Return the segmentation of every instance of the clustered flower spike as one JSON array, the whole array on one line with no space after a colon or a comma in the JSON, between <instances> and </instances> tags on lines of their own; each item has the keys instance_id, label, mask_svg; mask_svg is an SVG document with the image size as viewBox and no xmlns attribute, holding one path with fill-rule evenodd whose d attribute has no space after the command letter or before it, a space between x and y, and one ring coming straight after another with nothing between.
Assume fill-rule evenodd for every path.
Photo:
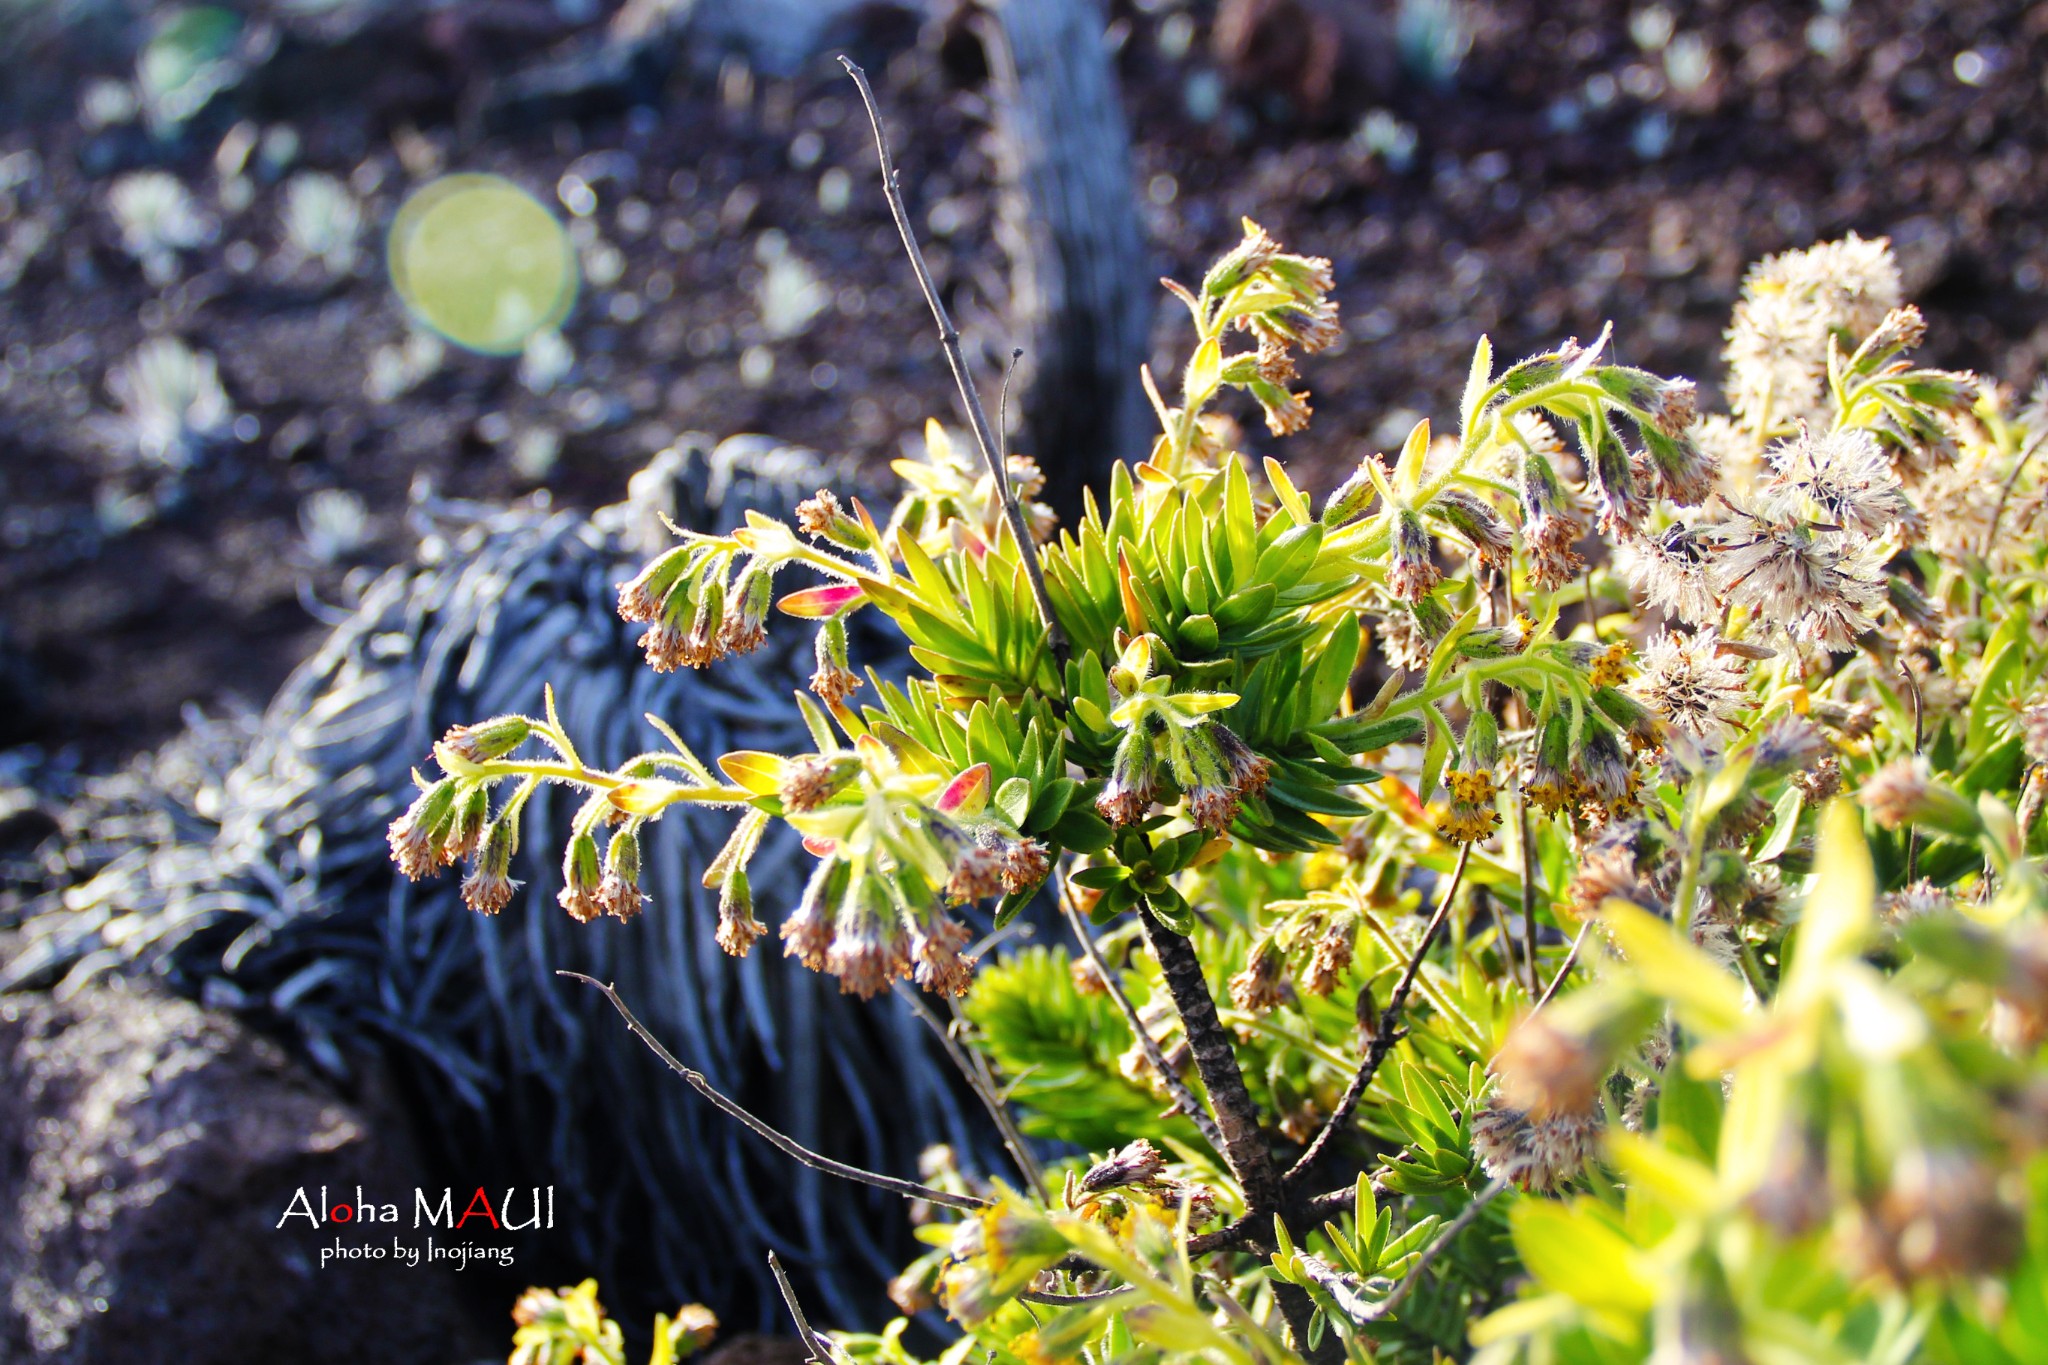
<instances>
[{"instance_id":1,"label":"clustered flower spike","mask_svg":"<svg viewBox=\"0 0 2048 1365\"><path fill-rule=\"evenodd\" d=\"M667 673L683 665L700 669L730 654L752 651L764 641L772 591L773 563L758 557L741 557L710 538L693 536L650 562L638 575L618 585L618 611L623 620L648 626L638 641L651 669ZM736 578L729 580L738 559L745 561Z\"/></svg>"},{"instance_id":2,"label":"clustered flower spike","mask_svg":"<svg viewBox=\"0 0 2048 1365\"><path fill-rule=\"evenodd\" d=\"M1231 326L1256 338L1257 350L1221 360L1219 380L1246 390L1259 403L1270 431L1277 437L1303 430L1312 415L1307 393L1290 390L1297 372L1293 352L1316 353L1333 344L1341 335L1337 304L1329 296L1335 284L1329 260L1286 253L1261 227L1247 218L1243 221L1244 237L1205 275L1199 297L1175 285L1169 285L1196 311L1198 322Z\"/></svg>"}]
</instances>

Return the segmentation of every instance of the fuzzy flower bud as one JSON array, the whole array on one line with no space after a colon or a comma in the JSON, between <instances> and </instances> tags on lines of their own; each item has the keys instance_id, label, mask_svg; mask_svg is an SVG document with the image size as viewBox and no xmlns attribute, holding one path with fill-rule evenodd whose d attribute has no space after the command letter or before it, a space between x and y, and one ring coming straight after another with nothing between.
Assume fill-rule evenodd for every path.
<instances>
[{"instance_id":1,"label":"fuzzy flower bud","mask_svg":"<svg viewBox=\"0 0 2048 1365\"><path fill-rule=\"evenodd\" d=\"M1590 1115L1598 1106L1600 1088L1613 1068L1610 1052L1591 1037L1561 1028L1541 1013L1525 1017L1507 1036L1491 1065L1505 1103L1540 1118L1556 1114Z\"/></svg>"},{"instance_id":2,"label":"fuzzy flower bud","mask_svg":"<svg viewBox=\"0 0 2048 1365\"><path fill-rule=\"evenodd\" d=\"M392 858L401 873L409 879L418 880L432 874L447 861L441 852L454 811L456 792L454 780L445 778L425 789L389 827L387 837Z\"/></svg>"},{"instance_id":3,"label":"fuzzy flower bud","mask_svg":"<svg viewBox=\"0 0 2048 1365\"><path fill-rule=\"evenodd\" d=\"M720 631L719 644L723 650L737 654L749 653L766 641L767 623L772 601L772 572L754 560L739 577L728 599Z\"/></svg>"},{"instance_id":4,"label":"fuzzy flower bud","mask_svg":"<svg viewBox=\"0 0 2048 1365\"><path fill-rule=\"evenodd\" d=\"M1134 726L1122 736L1114 753L1111 775L1096 800L1097 811L1113 826L1124 827L1140 820L1156 799L1158 790L1157 761L1150 738L1141 727Z\"/></svg>"},{"instance_id":5,"label":"fuzzy flower bud","mask_svg":"<svg viewBox=\"0 0 2048 1365\"><path fill-rule=\"evenodd\" d=\"M1230 978L1228 985L1231 1001L1236 1008L1252 1014L1264 1014L1290 1001L1293 993L1285 975L1285 958L1278 945L1270 936L1262 936L1252 945L1245 968Z\"/></svg>"},{"instance_id":6,"label":"fuzzy flower bud","mask_svg":"<svg viewBox=\"0 0 2048 1365\"><path fill-rule=\"evenodd\" d=\"M733 867L720 887L719 920L714 937L719 947L731 957L745 957L755 942L766 933L766 928L755 916L748 877L744 867Z\"/></svg>"},{"instance_id":7,"label":"fuzzy flower bud","mask_svg":"<svg viewBox=\"0 0 2048 1365\"><path fill-rule=\"evenodd\" d=\"M808 880L795 911L785 920L780 929L785 956L797 957L807 969L823 971L832 938L835 909L850 880L850 864L835 856L828 856L820 861Z\"/></svg>"},{"instance_id":8,"label":"fuzzy flower bud","mask_svg":"<svg viewBox=\"0 0 2048 1365\"><path fill-rule=\"evenodd\" d=\"M849 667L847 634L843 620L835 617L826 621L816 637L815 652L817 667L809 682L810 690L829 706L841 703L862 685L861 678Z\"/></svg>"},{"instance_id":9,"label":"fuzzy flower bud","mask_svg":"<svg viewBox=\"0 0 2048 1365\"><path fill-rule=\"evenodd\" d=\"M664 613L666 600L672 590L684 577L699 552L695 545L679 545L666 551L648 564L630 580L618 584L618 613L626 622L653 623Z\"/></svg>"},{"instance_id":10,"label":"fuzzy flower bud","mask_svg":"<svg viewBox=\"0 0 2048 1365\"><path fill-rule=\"evenodd\" d=\"M467 725L452 726L444 735L440 744L459 757L470 763L485 763L508 755L526 741L532 730L532 722L523 716L509 715Z\"/></svg>"},{"instance_id":11,"label":"fuzzy flower bud","mask_svg":"<svg viewBox=\"0 0 2048 1365\"><path fill-rule=\"evenodd\" d=\"M1649 512L1648 500L1636 485L1627 450L1612 428L1603 423L1588 431L1586 459L1591 484L1597 498L1599 523L1603 532L1616 539L1629 540L1639 535Z\"/></svg>"},{"instance_id":12,"label":"fuzzy flower bud","mask_svg":"<svg viewBox=\"0 0 2048 1365\"><path fill-rule=\"evenodd\" d=\"M1291 435L1306 428L1313 414L1306 391L1294 392L1263 377L1251 379L1247 387L1261 407L1269 430L1276 437Z\"/></svg>"},{"instance_id":13,"label":"fuzzy flower bud","mask_svg":"<svg viewBox=\"0 0 2048 1365\"><path fill-rule=\"evenodd\" d=\"M861 771L860 759L852 754L808 755L793 760L785 767L778 794L786 810L795 813L807 812L818 808L852 783Z\"/></svg>"},{"instance_id":14,"label":"fuzzy flower bud","mask_svg":"<svg viewBox=\"0 0 2048 1365\"><path fill-rule=\"evenodd\" d=\"M1632 473L1641 479L1653 494L1683 505L1696 505L1707 500L1713 491L1719 472L1718 461L1683 428L1670 433L1654 427L1642 428L1644 450L1632 462Z\"/></svg>"},{"instance_id":15,"label":"fuzzy flower bud","mask_svg":"<svg viewBox=\"0 0 2048 1365\"><path fill-rule=\"evenodd\" d=\"M1398 508L1394 514L1394 538L1387 579L1388 591L1399 601L1414 602L1425 596L1441 579L1441 573L1433 564L1431 538L1417 515L1409 508Z\"/></svg>"},{"instance_id":16,"label":"fuzzy flower bud","mask_svg":"<svg viewBox=\"0 0 2048 1365\"><path fill-rule=\"evenodd\" d=\"M579 922L588 924L603 912L596 895L602 878L596 841L589 833L574 835L566 848L563 869L563 886L558 895L558 904Z\"/></svg>"},{"instance_id":17,"label":"fuzzy flower bud","mask_svg":"<svg viewBox=\"0 0 2048 1365\"><path fill-rule=\"evenodd\" d=\"M1438 493L1428 509L1467 542L1475 559L1483 566L1504 572L1508 568L1513 546L1513 533L1496 511L1475 494L1463 489L1454 488Z\"/></svg>"},{"instance_id":18,"label":"fuzzy flower bud","mask_svg":"<svg viewBox=\"0 0 2048 1365\"><path fill-rule=\"evenodd\" d=\"M914 980L924 989L943 996L964 996L972 983L974 960L964 956L963 951L972 941L971 930L935 906L921 917L912 939L911 954L914 961Z\"/></svg>"},{"instance_id":19,"label":"fuzzy flower bud","mask_svg":"<svg viewBox=\"0 0 2048 1365\"><path fill-rule=\"evenodd\" d=\"M844 548L855 551L864 551L871 548L871 541L866 529L858 519L845 511L835 496L830 491L820 490L812 497L799 503L795 511L798 528L806 534L826 539Z\"/></svg>"},{"instance_id":20,"label":"fuzzy flower bud","mask_svg":"<svg viewBox=\"0 0 2048 1365\"><path fill-rule=\"evenodd\" d=\"M1330 494L1325 503L1320 520L1325 527L1331 529L1344 525L1365 510L1377 496L1377 485L1367 465L1372 457L1368 457L1368 462L1362 462L1354 472Z\"/></svg>"},{"instance_id":21,"label":"fuzzy flower bud","mask_svg":"<svg viewBox=\"0 0 2048 1365\"><path fill-rule=\"evenodd\" d=\"M640 869L640 842L635 828L630 825L613 834L608 847L605 870L596 893L597 902L604 912L622 920L630 920L639 913L646 900L639 887Z\"/></svg>"},{"instance_id":22,"label":"fuzzy flower bud","mask_svg":"<svg viewBox=\"0 0 2048 1365\"><path fill-rule=\"evenodd\" d=\"M1557 814L1570 800L1573 782L1570 770L1569 723L1563 715L1554 715L1546 722L1536 740L1523 783L1524 795L1546 814Z\"/></svg>"},{"instance_id":23,"label":"fuzzy flower bud","mask_svg":"<svg viewBox=\"0 0 2048 1365\"><path fill-rule=\"evenodd\" d=\"M853 880L833 922L831 945L826 955L825 970L839 979L841 992L868 999L888 989L891 982L911 972L908 938L880 880L871 876Z\"/></svg>"},{"instance_id":24,"label":"fuzzy flower bud","mask_svg":"<svg viewBox=\"0 0 2048 1365\"><path fill-rule=\"evenodd\" d=\"M459 794L454 806L452 818L447 826L440 854L442 863L452 863L476 853L489 819L490 792L486 785L478 784Z\"/></svg>"},{"instance_id":25,"label":"fuzzy flower bud","mask_svg":"<svg viewBox=\"0 0 2048 1365\"><path fill-rule=\"evenodd\" d=\"M1327 998L1353 962L1360 919L1356 911L1344 910L1333 914L1313 942L1309 960L1301 976L1301 987L1317 998Z\"/></svg>"},{"instance_id":26,"label":"fuzzy flower bud","mask_svg":"<svg viewBox=\"0 0 2048 1365\"><path fill-rule=\"evenodd\" d=\"M496 915L509 904L517 884L509 876L509 867L518 843L517 818L502 817L491 825L483 840L481 850L474 867L462 883L461 894L464 904L474 912Z\"/></svg>"},{"instance_id":27,"label":"fuzzy flower bud","mask_svg":"<svg viewBox=\"0 0 2048 1365\"><path fill-rule=\"evenodd\" d=\"M1533 450L1525 453L1519 468L1519 491L1524 541L1531 558L1531 585L1539 591L1551 591L1574 578L1584 563L1574 548L1584 531L1570 512L1565 490L1548 456Z\"/></svg>"},{"instance_id":28,"label":"fuzzy flower bud","mask_svg":"<svg viewBox=\"0 0 2048 1365\"><path fill-rule=\"evenodd\" d=\"M1880 824L1893 829L1910 823L1964 840L1975 839L1983 831L1980 816L1967 799L1946 785L1934 781L1927 759L1916 756L1898 759L1882 766L1865 781L1858 794L1862 804Z\"/></svg>"}]
</instances>

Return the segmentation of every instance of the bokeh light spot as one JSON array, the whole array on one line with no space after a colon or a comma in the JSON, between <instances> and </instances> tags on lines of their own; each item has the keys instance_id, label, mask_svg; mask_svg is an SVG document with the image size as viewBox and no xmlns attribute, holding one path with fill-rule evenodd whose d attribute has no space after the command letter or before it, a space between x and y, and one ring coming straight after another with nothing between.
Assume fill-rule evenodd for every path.
<instances>
[{"instance_id":1,"label":"bokeh light spot","mask_svg":"<svg viewBox=\"0 0 2048 1365\"><path fill-rule=\"evenodd\" d=\"M416 321L459 346L489 354L518 353L535 333L557 327L567 315L578 287L574 249L562 225L537 198L501 176L459 173L438 179L414 192L399 209L389 237L388 260L393 285Z\"/></svg>"}]
</instances>

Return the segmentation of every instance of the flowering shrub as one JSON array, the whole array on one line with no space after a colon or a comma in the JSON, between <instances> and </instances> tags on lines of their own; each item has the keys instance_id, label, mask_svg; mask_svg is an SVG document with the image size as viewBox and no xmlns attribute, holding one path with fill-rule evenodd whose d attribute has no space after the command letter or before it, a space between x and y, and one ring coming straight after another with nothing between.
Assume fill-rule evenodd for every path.
<instances>
[{"instance_id":1,"label":"flowering shrub","mask_svg":"<svg viewBox=\"0 0 2048 1365\"><path fill-rule=\"evenodd\" d=\"M721 892L720 945L744 956L774 927L783 951L864 996L903 985L964 999L968 1072L1001 1122L1104 1153L1047 1170L1020 1139L1011 1180L965 1175L937 1151L910 1192L930 1250L891 1286L906 1312L938 1307L966 1334L957 1358L1120 1360L1607 1361L2029 1360L2048 1331L2043 1209L2048 1196L2048 907L2036 833L2048 784L2048 587L2040 529L2045 406L1910 360L1923 331L1882 242L1852 239L1770 259L1750 273L1728 337L1730 412L1702 417L1693 385L1615 363L1606 334L1500 367L1482 339L1449 431L1424 424L1319 499L1237 449L1233 392L1283 436L1310 418L1295 366L1339 334L1328 262L1287 252L1249 222L1242 242L1180 298L1196 341L1172 399L1149 383L1162 432L1066 529L1030 499L1041 476L1029 460L968 457L936 426L886 522L828 492L720 535L690 532L619 590L653 668L702 667L760 644L775 609L817 627L808 753L696 756L676 739L612 771L585 765L552 715L498 717L450 732L390 844L409 876L466 859L469 904L502 911L524 803L543 781L581 790L560 905L576 919L639 914L639 830L679 804L732 808L739 820L704 881ZM749 893L748 860L771 820L798 828L816 865L802 900L762 921ZM1003 923L1036 898L1057 906L1077 949L1030 948L983 962L968 905ZM862 676L848 656L847 618L885 614L910 641L911 677ZM907 1360L899 1328L821 1348L859 1359Z\"/></svg>"}]
</instances>

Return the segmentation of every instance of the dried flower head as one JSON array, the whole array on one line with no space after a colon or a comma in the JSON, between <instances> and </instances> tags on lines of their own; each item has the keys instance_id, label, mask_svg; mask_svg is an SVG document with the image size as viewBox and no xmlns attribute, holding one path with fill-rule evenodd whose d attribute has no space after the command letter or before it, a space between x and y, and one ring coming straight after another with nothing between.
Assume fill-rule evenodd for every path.
<instances>
[{"instance_id":1,"label":"dried flower head","mask_svg":"<svg viewBox=\"0 0 2048 1365\"><path fill-rule=\"evenodd\" d=\"M1245 968L1230 978L1228 985L1231 1002L1239 1009L1251 1014L1264 1014L1290 1001L1293 990L1285 976L1285 956L1271 937L1262 937L1253 943Z\"/></svg>"},{"instance_id":2,"label":"dried flower head","mask_svg":"<svg viewBox=\"0 0 2048 1365\"><path fill-rule=\"evenodd\" d=\"M1815 436L1802 426L1799 436L1768 451L1770 471L1759 487L1760 508L1767 516L1787 522L1808 515L1865 535L1877 535L1895 529L1908 539L1918 536L1919 514L1907 498L1888 456L1870 432L1852 427Z\"/></svg>"},{"instance_id":3,"label":"dried flower head","mask_svg":"<svg viewBox=\"0 0 2048 1365\"><path fill-rule=\"evenodd\" d=\"M1563 1113L1537 1118L1504 1102L1496 1095L1471 1120L1473 1151L1488 1177L1505 1180L1528 1193L1548 1194L1570 1182L1599 1151L1604 1125L1598 1113Z\"/></svg>"},{"instance_id":4,"label":"dried flower head","mask_svg":"<svg viewBox=\"0 0 2048 1365\"><path fill-rule=\"evenodd\" d=\"M1744 670L1718 650L1719 634L1710 627L1688 636L1666 630L1653 639L1642 655L1642 673L1630 689L1674 728L1696 737L1723 732L1734 726L1750 703Z\"/></svg>"},{"instance_id":5,"label":"dried flower head","mask_svg":"<svg viewBox=\"0 0 2048 1365\"><path fill-rule=\"evenodd\" d=\"M1089 1193L1153 1181L1164 1172L1166 1158L1148 1141L1139 1138L1088 1169L1079 1182L1080 1190Z\"/></svg>"},{"instance_id":6,"label":"dried flower head","mask_svg":"<svg viewBox=\"0 0 2048 1365\"><path fill-rule=\"evenodd\" d=\"M1739 511L1733 520L1715 527L1716 556L1714 567L1719 595L1734 605L1749 609L1760 626L1799 642L1841 651L1853 647L1855 637L1872 628L1872 617L1884 601L1881 552L1872 543L1852 534L1819 528L1802 521L1781 522Z\"/></svg>"}]
</instances>

